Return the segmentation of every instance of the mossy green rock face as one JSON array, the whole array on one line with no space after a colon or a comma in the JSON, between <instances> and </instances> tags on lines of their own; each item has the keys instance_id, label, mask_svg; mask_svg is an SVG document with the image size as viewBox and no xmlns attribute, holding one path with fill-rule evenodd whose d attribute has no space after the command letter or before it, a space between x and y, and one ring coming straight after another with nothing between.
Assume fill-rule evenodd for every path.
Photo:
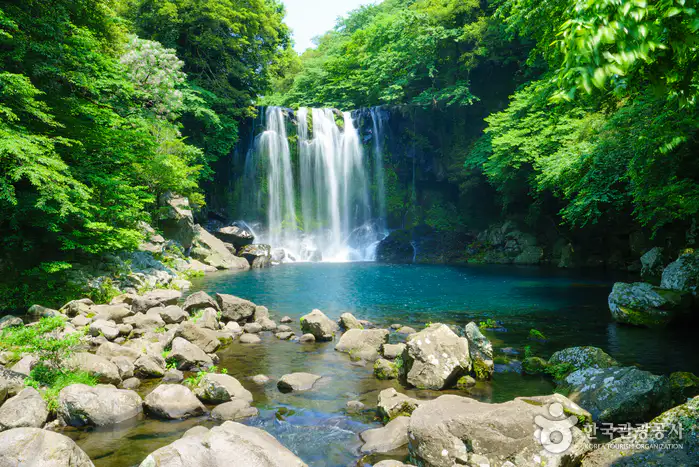
<instances>
[{"instance_id":1,"label":"mossy green rock face","mask_svg":"<svg viewBox=\"0 0 699 467\"><path fill-rule=\"evenodd\" d=\"M547 362L543 359L539 357L528 357L523 360L522 365L523 370L528 374L537 374L544 373L547 367Z\"/></svg>"},{"instance_id":2,"label":"mossy green rock face","mask_svg":"<svg viewBox=\"0 0 699 467\"><path fill-rule=\"evenodd\" d=\"M689 372L675 372L670 375L669 380L674 404L677 405L685 403L688 399L699 395L699 377Z\"/></svg>"},{"instance_id":3,"label":"mossy green rock face","mask_svg":"<svg viewBox=\"0 0 699 467\"><path fill-rule=\"evenodd\" d=\"M476 385L476 380L472 377L467 375L462 377L458 380L456 385L457 389L463 390L467 390L471 388Z\"/></svg>"},{"instance_id":4,"label":"mossy green rock face","mask_svg":"<svg viewBox=\"0 0 699 467\"><path fill-rule=\"evenodd\" d=\"M661 287L667 289L684 292L689 292L696 296L699 286L699 254L691 250L682 255L675 261L668 265L662 273Z\"/></svg>"},{"instance_id":5,"label":"mossy green rock face","mask_svg":"<svg viewBox=\"0 0 699 467\"><path fill-rule=\"evenodd\" d=\"M399 372L398 368L396 364L388 360L384 359L380 359L375 362L374 367L374 373L377 379L385 380L394 379L398 377Z\"/></svg>"},{"instance_id":6,"label":"mossy green rock face","mask_svg":"<svg viewBox=\"0 0 699 467\"><path fill-rule=\"evenodd\" d=\"M650 284L640 283L616 283L608 299L609 306L613 319L620 323L648 327L663 326L675 320L689 309L689 305L691 301L691 293L655 287Z\"/></svg>"},{"instance_id":7,"label":"mossy green rock face","mask_svg":"<svg viewBox=\"0 0 699 467\"><path fill-rule=\"evenodd\" d=\"M699 396L660 415L649 423L634 430L626 436L615 438L614 443L618 448L614 446L604 446L586 456L582 463L582 467L605 467L609 466L622 467L640 466L647 467L678 466L695 466L699 457ZM659 449L660 445L669 444L682 445L675 449Z\"/></svg>"},{"instance_id":8,"label":"mossy green rock face","mask_svg":"<svg viewBox=\"0 0 699 467\"><path fill-rule=\"evenodd\" d=\"M598 422L611 423L646 422L663 411L668 409L672 403L668 377L655 375L634 367L612 367L607 369L593 368L588 368L575 371L571 373L559 384L557 391L564 391L569 394L568 398L591 413L594 420Z\"/></svg>"},{"instance_id":9,"label":"mossy green rock face","mask_svg":"<svg viewBox=\"0 0 699 467\"><path fill-rule=\"evenodd\" d=\"M493 351L491 342L487 338L481 331L475 322L469 322L465 328L465 335L469 345L469 353L472 360L473 368L473 372L477 380L483 381L491 379L494 372Z\"/></svg>"},{"instance_id":10,"label":"mossy green rock face","mask_svg":"<svg viewBox=\"0 0 699 467\"><path fill-rule=\"evenodd\" d=\"M581 347L571 347L554 353L548 361L548 365L570 364L577 370L588 368L608 368L620 365L616 360L599 348L590 346L583 346Z\"/></svg>"}]
</instances>

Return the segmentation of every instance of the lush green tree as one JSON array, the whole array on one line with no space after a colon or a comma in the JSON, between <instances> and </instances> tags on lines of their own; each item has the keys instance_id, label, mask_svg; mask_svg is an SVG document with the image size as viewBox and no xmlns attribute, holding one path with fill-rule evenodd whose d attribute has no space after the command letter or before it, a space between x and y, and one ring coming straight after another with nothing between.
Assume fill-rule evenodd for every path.
<instances>
[{"instance_id":1,"label":"lush green tree","mask_svg":"<svg viewBox=\"0 0 699 467\"><path fill-rule=\"evenodd\" d=\"M196 145L203 149L210 160L230 153L237 140L238 120L253 114L257 96L265 93L275 75L272 69L277 62L288 59L289 31L283 22L284 12L282 4L276 0L137 0L123 8L141 37L157 41L176 51L178 57L184 61L184 70L194 89L198 90L208 106L217 113L218 121L187 112L184 116L184 133Z\"/></svg>"}]
</instances>

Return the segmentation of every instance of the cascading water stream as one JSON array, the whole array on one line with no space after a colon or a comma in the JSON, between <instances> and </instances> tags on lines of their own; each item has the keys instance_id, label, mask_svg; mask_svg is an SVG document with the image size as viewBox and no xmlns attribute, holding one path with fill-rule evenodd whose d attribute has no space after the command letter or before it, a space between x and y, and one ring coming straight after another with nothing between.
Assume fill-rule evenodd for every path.
<instances>
[{"instance_id":1,"label":"cascading water stream","mask_svg":"<svg viewBox=\"0 0 699 467\"><path fill-rule=\"evenodd\" d=\"M374 165L373 175L365 162L363 148L359 133L349 112L340 113L331 109L310 109L300 108L295 115L298 147L298 157L293 161L287 135L286 118L294 118L293 111L270 106L266 111L266 128L257 138L253 149L246 159L245 188L247 192L257 193L265 190L259 185L266 182L266 219L251 219L264 225L258 242L284 248L292 258L299 260L351 261L362 260L373 260L377 242L383 237L385 198L383 187L383 167ZM372 219L372 194L370 189L372 176L380 194L378 202L379 220ZM296 205L296 194L300 200L300 206Z\"/></svg>"}]
</instances>

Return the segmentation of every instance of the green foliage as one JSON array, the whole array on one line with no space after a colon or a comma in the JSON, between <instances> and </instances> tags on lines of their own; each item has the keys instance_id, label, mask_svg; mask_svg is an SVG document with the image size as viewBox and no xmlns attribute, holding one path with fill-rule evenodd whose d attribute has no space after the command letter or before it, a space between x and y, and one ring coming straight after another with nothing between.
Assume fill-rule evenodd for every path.
<instances>
[{"instance_id":1,"label":"green foliage","mask_svg":"<svg viewBox=\"0 0 699 467\"><path fill-rule=\"evenodd\" d=\"M58 409L58 397L61 390L66 387L75 384L82 384L90 386L96 386L98 382L95 377L86 372L80 371L68 371L61 369L52 368L39 364L32 369L29 376L25 381L25 385L39 389L46 403L50 413L56 413Z\"/></svg>"},{"instance_id":2,"label":"green foliage","mask_svg":"<svg viewBox=\"0 0 699 467\"><path fill-rule=\"evenodd\" d=\"M221 374L227 374L228 370L224 368L219 370L218 366L212 366L204 371L200 371L184 380L184 384L185 384L193 388L197 387L201 382L204 377L208 374L220 373Z\"/></svg>"},{"instance_id":3,"label":"green foliage","mask_svg":"<svg viewBox=\"0 0 699 467\"><path fill-rule=\"evenodd\" d=\"M481 330L492 329L496 329L500 327L500 325L496 320L489 318L484 321L479 322L479 325L478 325Z\"/></svg>"},{"instance_id":4,"label":"green foliage","mask_svg":"<svg viewBox=\"0 0 699 467\"><path fill-rule=\"evenodd\" d=\"M539 331L535 329L530 329L529 334L529 338L530 340L543 341L547 340L544 334Z\"/></svg>"},{"instance_id":5,"label":"green foliage","mask_svg":"<svg viewBox=\"0 0 699 467\"><path fill-rule=\"evenodd\" d=\"M338 21L335 28L318 39L318 47L305 52L301 58L300 70L291 83L289 79L280 84L277 93L283 95L281 104L296 106L331 106L346 109L383 104L410 103L429 108L467 105L477 100L470 91L469 72L473 67L476 58L485 54L483 38L489 25L485 12L478 1L430 0L407 2L400 0L387 0L377 5L363 6Z\"/></svg>"},{"instance_id":6,"label":"green foliage","mask_svg":"<svg viewBox=\"0 0 699 467\"><path fill-rule=\"evenodd\" d=\"M39 361L52 368L59 368L63 359L70 354L79 343L83 333L79 332L70 333L60 339L56 338L56 332L60 331L65 325L65 317L43 317L37 324L30 326L22 326L6 328L0 334L0 349L20 354L29 353L37 355Z\"/></svg>"},{"instance_id":7,"label":"green foliage","mask_svg":"<svg viewBox=\"0 0 699 467\"><path fill-rule=\"evenodd\" d=\"M552 365L548 365L545 369L545 372L553 377L553 379L557 381L561 381L567 377L571 372L575 371L575 367L570 363L560 363Z\"/></svg>"}]
</instances>

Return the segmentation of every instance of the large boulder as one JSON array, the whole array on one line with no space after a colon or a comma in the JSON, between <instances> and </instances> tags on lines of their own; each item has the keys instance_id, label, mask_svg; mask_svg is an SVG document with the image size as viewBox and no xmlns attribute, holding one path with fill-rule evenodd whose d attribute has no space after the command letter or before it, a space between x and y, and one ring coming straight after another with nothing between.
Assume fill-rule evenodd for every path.
<instances>
[{"instance_id":1,"label":"large boulder","mask_svg":"<svg viewBox=\"0 0 699 467\"><path fill-rule=\"evenodd\" d=\"M185 301L183 305L183 310L189 313L193 313L197 311L209 308L220 309L216 301L209 295L203 291L198 291L188 296Z\"/></svg>"},{"instance_id":2,"label":"large boulder","mask_svg":"<svg viewBox=\"0 0 699 467\"><path fill-rule=\"evenodd\" d=\"M253 269L257 269L271 266L271 246L264 244L251 244L243 247L238 252L238 256L245 258Z\"/></svg>"},{"instance_id":3,"label":"large boulder","mask_svg":"<svg viewBox=\"0 0 699 467\"><path fill-rule=\"evenodd\" d=\"M246 322L252 319L256 310L256 306L253 302L228 294L220 294L216 293L216 299L222 313L221 318L224 321Z\"/></svg>"},{"instance_id":4,"label":"large boulder","mask_svg":"<svg viewBox=\"0 0 699 467\"><path fill-rule=\"evenodd\" d=\"M389 331L384 329L375 329L367 330L354 328L349 330L343 334L335 348L339 352L349 353L351 358L361 360L374 361L379 358L381 349L384 344L388 343L389 335Z\"/></svg>"},{"instance_id":5,"label":"large boulder","mask_svg":"<svg viewBox=\"0 0 699 467\"><path fill-rule=\"evenodd\" d=\"M107 359L111 360L117 357L124 357L133 363L143 354L141 350L125 346L110 342L104 342L97 350L96 355Z\"/></svg>"},{"instance_id":6,"label":"large boulder","mask_svg":"<svg viewBox=\"0 0 699 467\"><path fill-rule=\"evenodd\" d=\"M355 316L348 312L347 312L340 315L339 323L341 328L345 330L356 329L363 329L363 326Z\"/></svg>"},{"instance_id":7,"label":"large boulder","mask_svg":"<svg viewBox=\"0 0 699 467\"><path fill-rule=\"evenodd\" d=\"M393 388L389 388L381 391L378 396L377 411L383 420L388 421L400 416L410 416L417 407L424 402L409 397L401 393L399 393Z\"/></svg>"},{"instance_id":8,"label":"large boulder","mask_svg":"<svg viewBox=\"0 0 699 467\"><path fill-rule=\"evenodd\" d=\"M166 371L166 366L167 364L165 360L161 355L151 353L146 355L142 355L133 363L134 367L134 374L141 378L159 378L164 376Z\"/></svg>"},{"instance_id":9,"label":"large boulder","mask_svg":"<svg viewBox=\"0 0 699 467\"><path fill-rule=\"evenodd\" d=\"M339 329L338 323L330 319L321 311L315 308L311 313L307 314L300 318L301 328L304 334L307 333L314 335L317 341L328 341L332 340L335 334Z\"/></svg>"},{"instance_id":10,"label":"large boulder","mask_svg":"<svg viewBox=\"0 0 699 467\"><path fill-rule=\"evenodd\" d=\"M67 425L76 427L87 426L104 426L116 424L130 419L142 413L142 399L135 391L123 389L117 389L112 386L101 386L93 387L82 384L75 384L60 390L58 401L58 414Z\"/></svg>"},{"instance_id":11,"label":"large boulder","mask_svg":"<svg viewBox=\"0 0 699 467\"><path fill-rule=\"evenodd\" d=\"M599 422L610 423L644 422L668 408L672 400L669 382L667 376L658 376L634 367L621 367L599 368L590 367L572 372L561 382L559 388L569 394L569 398L591 413L594 420Z\"/></svg>"},{"instance_id":12,"label":"large boulder","mask_svg":"<svg viewBox=\"0 0 699 467\"><path fill-rule=\"evenodd\" d=\"M176 337L172 343L171 351L167 357L176 362L177 369L182 370L197 371L211 367L214 363L209 355L196 345L180 337Z\"/></svg>"},{"instance_id":13,"label":"large boulder","mask_svg":"<svg viewBox=\"0 0 699 467\"><path fill-rule=\"evenodd\" d=\"M248 401L240 399L236 399L216 406L212 411L210 415L211 419L218 421L237 420L252 417L259 415L259 411L254 407L252 407Z\"/></svg>"},{"instance_id":14,"label":"large boulder","mask_svg":"<svg viewBox=\"0 0 699 467\"><path fill-rule=\"evenodd\" d=\"M146 411L156 417L166 419L182 419L194 416L202 415L206 410L203 405L189 388L178 384L162 384L154 389L151 393L147 395L144 401L144 407Z\"/></svg>"},{"instance_id":15,"label":"large boulder","mask_svg":"<svg viewBox=\"0 0 699 467\"><path fill-rule=\"evenodd\" d=\"M297 392L311 390L316 383L322 376L301 372L294 373L285 375L278 381L277 386L280 391L285 393L290 392Z\"/></svg>"},{"instance_id":16,"label":"large boulder","mask_svg":"<svg viewBox=\"0 0 699 467\"><path fill-rule=\"evenodd\" d=\"M508 402L497 404L482 403L470 398L453 395L445 395L423 404L414 411L410 419L408 431L411 457L417 460L417 464L426 467L451 467L455 465L503 465L532 467L542 465L550 467L578 465L584 454L590 449L588 438L577 425L581 420L589 419L589 414L560 394L549 396L518 398ZM543 446L542 441L546 442L547 450Z\"/></svg>"},{"instance_id":17,"label":"large boulder","mask_svg":"<svg viewBox=\"0 0 699 467\"><path fill-rule=\"evenodd\" d=\"M688 292L695 296L698 294L699 278L699 253L695 253L694 250L683 254L675 261L670 264L663 270L660 287L666 289L682 292Z\"/></svg>"},{"instance_id":18,"label":"large boulder","mask_svg":"<svg viewBox=\"0 0 699 467\"><path fill-rule=\"evenodd\" d=\"M0 331L7 328L16 327L20 327L25 326L21 318L11 315L6 315L0 318Z\"/></svg>"},{"instance_id":19,"label":"large boulder","mask_svg":"<svg viewBox=\"0 0 699 467\"><path fill-rule=\"evenodd\" d=\"M484 336L475 322L469 322L465 328L465 335L469 345L469 352L471 359L475 376L479 380L487 380L491 379L494 371L493 351L491 342Z\"/></svg>"},{"instance_id":20,"label":"large boulder","mask_svg":"<svg viewBox=\"0 0 699 467\"><path fill-rule=\"evenodd\" d=\"M238 250L253 243L255 237L251 231L243 226L235 225L223 227L214 232L215 236L224 242L230 243Z\"/></svg>"},{"instance_id":21,"label":"large boulder","mask_svg":"<svg viewBox=\"0 0 699 467\"><path fill-rule=\"evenodd\" d=\"M37 390L31 387L22 390L20 393L6 401L0 408L0 431L23 427L30 427L41 428L45 423L49 414L47 404Z\"/></svg>"},{"instance_id":22,"label":"large boulder","mask_svg":"<svg viewBox=\"0 0 699 467\"><path fill-rule=\"evenodd\" d=\"M571 372L577 370L592 368L604 369L620 365L616 360L599 348L590 346L583 346L579 347L570 347L554 353L550 358L547 365L567 365Z\"/></svg>"},{"instance_id":23,"label":"large boulder","mask_svg":"<svg viewBox=\"0 0 699 467\"><path fill-rule=\"evenodd\" d=\"M76 352L69 357L65 363L67 368L76 371L84 371L95 377L101 383L118 385L121 381L120 373L117 366L109 360L103 357L85 352Z\"/></svg>"},{"instance_id":24,"label":"large boulder","mask_svg":"<svg viewBox=\"0 0 699 467\"><path fill-rule=\"evenodd\" d=\"M613 319L620 323L642 326L661 326L670 323L687 311L691 298L690 294L664 288L655 287L647 283L615 283L608 299L609 306Z\"/></svg>"},{"instance_id":25,"label":"large boulder","mask_svg":"<svg viewBox=\"0 0 699 467\"><path fill-rule=\"evenodd\" d=\"M177 324L182 322L189 318L189 314L180 307L176 305L170 305L159 309L159 314L162 320L167 324Z\"/></svg>"},{"instance_id":26,"label":"large boulder","mask_svg":"<svg viewBox=\"0 0 699 467\"><path fill-rule=\"evenodd\" d=\"M24 382L27 375L8 369L0 365L0 403L2 403L6 398L14 396L20 392L25 387Z\"/></svg>"},{"instance_id":27,"label":"large boulder","mask_svg":"<svg viewBox=\"0 0 699 467\"><path fill-rule=\"evenodd\" d=\"M165 236L170 239L177 241L186 249L191 247L196 234L194 221L189 201L186 197L180 197L168 192L161 197L160 203L166 208L160 217L159 224Z\"/></svg>"},{"instance_id":28,"label":"large boulder","mask_svg":"<svg viewBox=\"0 0 699 467\"><path fill-rule=\"evenodd\" d=\"M664 269L665 261L664 249L661 246L652 248L642 255L640 259L642 267L641 272L641 276L645 279L655 279L660 278Z\"/></svg>"},{"instance_id":29,"label":"large boulder","mask_svg":"<svg viewBox=\"0 0 699 467\"><path fill-rule=\"evenodd\" d=\"M95 313L94 319L95 321L100 320L111 321L117 324L122 323L124 319L135 314L131 307L124 304L116 304L114 305L96 305L91 308L91 313Z\"/></svg>"},{"instance_id":30,"label":"large boulder","mask_svg":"<svg viewBox=\"0 0 699 467\"><path fill-rule=\"evenodd\" d=\"M117 325L114 321L107 321L102 319L98 319L89 324L89 334L94 337L103 336L108 340L111 341L117 338L120 334L119 329Z\"/></svg>"},{"instance_id":31,"label":"large boulder","mask_svg":"<svg viewBox=\"0 0 699 467\"><path fill-rule=\"evenodd\" d=\"M209 373L204 376L194 390L195 395L204 402L214 404L226 402L233 400L243 400L249 403L253 401L252 393L244 388L240 382L235 378L226 374Z\"/></svg>"},{"instance_id":32,"label":"large boulder","mask_svg":"<svg viewBox=\"0 0 699 467\"><path fill-rule=\"evenodd\" d=\"M360 433L360 437L364 443L359 450L363 453L389 453L398 449L408 444L408 429L410 418L405 416L399 416L383 427L364 431Z\"/></svg>"},{"instance_id":33,"label":"large boulder","mask_svg":"<svg viewBox=\"0 0 699 467\"><path fill-rule=\"evenodd\" d=\"M175 334L175 337L180 337L194 344L207 353L213 353L222 345L218 339L218 335L215 331L200 327L193 323L188 321L181 323Z\"/></svg>"},{"instance_id":34,"label":"large boulder","mask_svg":"<svg viewBox=\"0 0 699 467\"><path fill-rule=\"evenodd\" d=\"M190 254L194 258L204 263L219 269L235 269L246 270L250 268L248 261L232 254L222 241L214 236L197 224L195 227L195 236Z\"/></svg>"},{"instance_id":35,"label":"large boulder","mask_svg":"<svg viewBox=\"0 0 699 467\"><path fill-rule=\"evenodd\" d=\"M407 383L417 388L440 390L451 386L462 376L468 373L472 367L469 349L468 340L457 335L446 325L437 323L409 337L403 356L403 369Z\"/></svg>"},{"instance_id":36,"label":"large boulder","mask_svg":"<svg viewBox=\"0 0 699 467\"><path fill-rule=\"evenodd\" d=\"M649 423L641 425L623 436L616 438L610 443L597 449L589 454L583 459L582 467L636 467L695 466L699 457L699 396L660 415Z\"/></svg>"},{"instance_id":37,"label":"large boulder","mask_svg":"<svg viewBox=\"0 0 699 467\"><path fill-rule=\"evenodd\" d=\"M202 429L188 435L152 453L141 463L139 467L188 467L192 466L211 467L247 466L264 467L308 467L305 463L280 443L268 433L258 428L246 426L232 421L226 421L221 425L208 430Z\"/></svg>"},{"instance_id":38,"label":"large boulder","mask_svg":"<svg viewBox=\"0 0 699 467\"><path fill-rule=\"evenodd\" d=\"M81 450L73 440L61 434L37 428L16 428L0 433L0 467L95 467L85 452Z\"/></svg>"}]
</instances>

